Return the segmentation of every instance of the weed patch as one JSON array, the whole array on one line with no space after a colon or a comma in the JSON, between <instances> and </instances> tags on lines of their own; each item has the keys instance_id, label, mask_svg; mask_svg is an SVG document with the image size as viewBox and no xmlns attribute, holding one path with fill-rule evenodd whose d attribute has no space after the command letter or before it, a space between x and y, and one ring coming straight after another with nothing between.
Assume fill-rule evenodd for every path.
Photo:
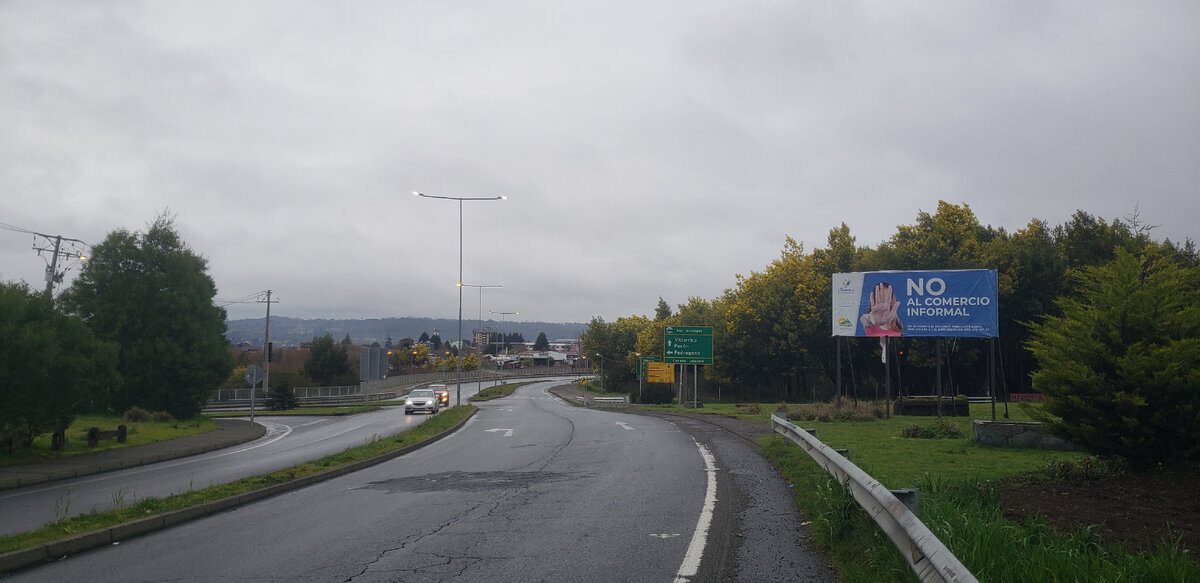
<instances>
[{"instance_id":1,"label":"weed patch","mask_svg":"<svg viewBox=\"0 0 1200 583\"><path fill-rule=\"evenodd\" d=\"M901 437L908 438L938 439L951 438L964 438L963 431L956 425L943 420L937 420L930 424L925 426L914 424L906 428L901 431Z\"/></svg>"}]
</instances>

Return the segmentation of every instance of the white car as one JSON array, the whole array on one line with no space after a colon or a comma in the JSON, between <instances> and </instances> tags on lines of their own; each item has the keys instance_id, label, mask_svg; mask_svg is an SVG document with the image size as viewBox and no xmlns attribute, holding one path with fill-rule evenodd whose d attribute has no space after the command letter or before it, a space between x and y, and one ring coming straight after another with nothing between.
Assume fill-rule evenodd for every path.
<instances>
[{"instance_id":1,"label":"white car","mask_svg":"<svg viewBox=\"0 0 1200 583\"><path fill-rule=\"evenodd\" d=\"M413 389L406 398L404 406L405 414L411 414L417 411L426 411L432 414L438 412L440 405L438 395L431 389Z\"/></svg>"}]
</instances>

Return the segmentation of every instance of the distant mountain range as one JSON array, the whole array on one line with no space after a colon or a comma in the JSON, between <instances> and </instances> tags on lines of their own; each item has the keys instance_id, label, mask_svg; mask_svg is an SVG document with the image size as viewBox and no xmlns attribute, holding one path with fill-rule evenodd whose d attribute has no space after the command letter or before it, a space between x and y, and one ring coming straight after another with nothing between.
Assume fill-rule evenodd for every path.
<instances>
[{"instance_id":1,"label":"distant mountain range","mask_svg":"<svg viewBox=\"0 0 1200 583\"><path fill-rule=\"evenodd\" d=\"M354 344L366 345L376 342L384 345L389 335L395 344L404 338L418 339L423 332L433 336L435 328L444 342L457 338L458 319L447 319L408 317L373 319L307 319L273 316L271 320L271 340L277 346L294 346L329 333L335 341L341 341L348 334ZM533 342L542 331L549 340L578 339L587 326L585 323L506 322L484 320L483 327L497 329L507 334L519 331L526 341ZM226 336L233 345L262 345L265 331L265 318L228 320ZM478 320L464 319L462 323L463 336L470 339L479 324Z\"/></svg>"}]
</instances>

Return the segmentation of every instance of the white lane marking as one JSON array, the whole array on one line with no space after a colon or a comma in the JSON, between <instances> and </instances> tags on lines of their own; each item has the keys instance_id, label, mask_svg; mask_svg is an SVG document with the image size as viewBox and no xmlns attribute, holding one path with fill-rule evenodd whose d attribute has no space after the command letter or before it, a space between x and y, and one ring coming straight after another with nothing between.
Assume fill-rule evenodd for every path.
<instances>
[{"instance_id":1,"label":"white lane marking","mask_svg":"<svg viewBox=\"0 0 1200 583\"><path fill-rule=\"evenodd\" d=\"M695 442L704 461L707 480L705 500L692 538L682 563L675 579L675 583L688 583L698 572L703 554L717 499L716 494L716 469L715 459L705 445Z\"/></svg>"},{"instance_id":2,"label":"white lane marking","mask_svg":"<svg viewBox=\"0 0 1200 583\"><path fill-rule=\"evenodd\" d=\"M486 430L488 432L501 432L501 431L505 432L502 437L511 437L513 434L513 429L505 428L495 428Z\"/></svg>"},{"instance_id":3,"label":"white lane marking","mask_svg":"<svg viewBox=\"0 0 1200 583\"><path fill-rule=\"evenodd\" d=\"M622 427L624 429L628 431L631 431L635 429L628 424L629 423L621 422L616 422L615 424Z\"/></svg>"},{"instance_id":4,"label":"white lane marking","mask_svg":"<svg viewBox=\"0 0 1200 583\"><path fill-rule=\"evenodd\" d=\"M673 538L682 536L678 533L663 533L661 534L650 534L650 536L662 539Z\"/></svg>"}]
</instances>

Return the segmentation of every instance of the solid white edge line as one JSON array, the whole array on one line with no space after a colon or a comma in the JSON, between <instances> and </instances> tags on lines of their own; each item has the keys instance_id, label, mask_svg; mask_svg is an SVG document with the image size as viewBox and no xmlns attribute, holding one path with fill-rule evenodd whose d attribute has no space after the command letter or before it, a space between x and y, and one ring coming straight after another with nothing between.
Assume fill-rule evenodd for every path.
<instances>
[{"instance_id":1,"label":"solid white edge line","mask_svg":"<svg viewBox=\"0 0 1200 583\"><path fill-rule=\"evenodd\" d=\"M716 494L716 467L715 460L708 448L697 441L696 445L704 461L707 478L707 484L704 502L695 531L676 577L674 583L688 583L698 572L705 547L717 499Z\"/></svg>"}]
</instances>

